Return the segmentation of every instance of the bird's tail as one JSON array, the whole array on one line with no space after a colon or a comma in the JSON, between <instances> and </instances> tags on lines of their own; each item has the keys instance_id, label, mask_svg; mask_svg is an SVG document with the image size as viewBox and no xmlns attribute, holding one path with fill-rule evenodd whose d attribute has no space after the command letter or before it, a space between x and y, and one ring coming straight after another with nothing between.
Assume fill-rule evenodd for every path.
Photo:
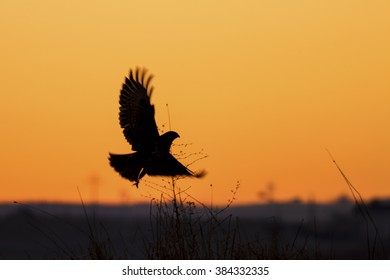
<instances>
[{"instance_id":1,"label":"bird's tail","mask_svg":"<svg viewBox=\"0 0 390 280\"><path fill-rule=\"evenodd\" d=\"M131 181L135 182L137 187L139 181L144 175L142 171L143 170L143 166L141 158L137 152L130 154L109 154L109 158L110 164L121 176Z\"/></svg>"}]
</instances>

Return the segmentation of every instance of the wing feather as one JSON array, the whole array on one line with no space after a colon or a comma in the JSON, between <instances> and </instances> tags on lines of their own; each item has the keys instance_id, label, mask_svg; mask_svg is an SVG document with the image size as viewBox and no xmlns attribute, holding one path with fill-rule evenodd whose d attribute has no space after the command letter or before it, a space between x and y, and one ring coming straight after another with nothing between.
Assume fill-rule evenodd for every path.
<instances>
[{"instance_id":1,"label":"wing feather","mask_svg":"<svg viewBox=\"0 0 390 280\"><path fill-rule=\"evenodd\" d=\"M132 146L132 150L137 151L150 151L152 148L159 135L154 116L154 107L150 102L150 98L152 93L153 87L150 87L150 82L153 77L151 74L145 81L146 74L146 70L137 68L134 73L131 69L128 78L126 77L121 89L119 101L120 105L119 119L121 127L123 128L123 133L126 139Z\"/></svg>"}]
</instances>

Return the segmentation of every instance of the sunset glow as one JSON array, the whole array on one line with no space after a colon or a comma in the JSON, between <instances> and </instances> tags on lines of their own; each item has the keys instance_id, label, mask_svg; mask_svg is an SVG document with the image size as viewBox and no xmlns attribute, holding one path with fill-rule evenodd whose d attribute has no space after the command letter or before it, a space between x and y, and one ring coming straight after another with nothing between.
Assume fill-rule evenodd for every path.
<instances>
[{"instance_id":1,"label":"sunset glow","mask_svg":"<svg viewBox=\"0 0 390 280\"><path fill-rule=\"evenodd\" d=\"M287 200L297 198L304 200L328 201L349 193L348 188L329 156L327 148L364 198L389 197L390 121L390 1L335 1L198 1L189 3L181 1L8 1L0 5L1 52L0 115L1 122L0 201L53 201L80 202L78 189L86 202L115 203L133 203L147 201L159 195L152 185L166 185L168 179L145 177L137 188L114 172L108 163L108 153L129 153L131 148L124 138L118 121L119 93L122 83L130 68L143 65L155 76L152 102L155 106L157 124L162 131L175 130L182 136L174 142L173 153L196 154L180 160L186 165L206 154L208 156L189 166L193 170L205 169L208 173L204 179L181 179L178 184L203 203L225 204L232 196L232 191L239 185L235 203L254 203L266 199Z\"/></svg>"}]
</instances>

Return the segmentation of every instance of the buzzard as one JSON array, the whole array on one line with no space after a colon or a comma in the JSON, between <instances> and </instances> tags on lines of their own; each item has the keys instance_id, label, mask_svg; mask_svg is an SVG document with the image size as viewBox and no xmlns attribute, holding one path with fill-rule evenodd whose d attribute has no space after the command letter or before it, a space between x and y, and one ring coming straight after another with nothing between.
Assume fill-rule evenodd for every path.
<instances>
[{"instance_id":1,"label":"buzzard","mask_svg":"<svg viewBox=\"0 0 390 280\"><path fill-rule=\"evenodd\" d=\"M127 154L109 154L109 161L111 166L123 177L135 183L137 187L141 178L146 175L155 176L181 176L204 177L205 171L194 173L179 162L170 152L170 148L174 140L179 137L178 133L173 131L169 131L159 136L159 134L154 116L155 112L154 105L151 104L150 99L154 88L150 86L152 75L146 76L146 70L137 68L134 72L131 70L128 78L126 77L121 89L119 101L120 105L119 120L124 135L128 143L132 145L133 153Z\"/></svg>"}]
</instances>

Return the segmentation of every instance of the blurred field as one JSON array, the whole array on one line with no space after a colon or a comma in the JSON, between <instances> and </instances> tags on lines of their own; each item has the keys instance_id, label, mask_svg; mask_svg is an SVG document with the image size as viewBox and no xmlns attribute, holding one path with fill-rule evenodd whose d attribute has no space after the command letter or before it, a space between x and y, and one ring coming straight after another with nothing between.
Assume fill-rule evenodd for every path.
<instances>
[{"instance_id":1,"label":"blurred field","mask_svg":"<svg viewBox=\"0 0 390 280\"><path fill-rule=\"evenodd\" d=\"M271 203L255 205L231 206L225 209L212 209L190 202L176 201L175 205L168 201L156 201L148 205L121 206L109 205L90 205L46 204L0 204L0 259L7 259L387 259L390 254L390 201L371 201L366 204L374 223L375 227L359 212L354 202L344 199L327 204L303 203L296 201L285 203Z\"/></svg>"}]
</instances>

